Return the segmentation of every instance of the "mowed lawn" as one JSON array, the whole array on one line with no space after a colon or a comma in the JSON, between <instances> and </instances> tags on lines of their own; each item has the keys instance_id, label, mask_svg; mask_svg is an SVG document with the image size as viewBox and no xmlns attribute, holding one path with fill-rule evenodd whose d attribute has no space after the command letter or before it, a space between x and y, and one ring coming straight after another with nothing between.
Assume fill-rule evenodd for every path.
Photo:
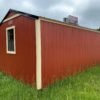
<instances>
[{"instance_id":1,"label":"mowed lawn","mask_svg":"<svg viewBox=\"0 0 100 100\"><path fill-rule=\"evenodd\" d=\"M34 88L21 82L17 81L11 77L6 75L2 73L0 73L0 100L100 100L100 66L98 65L99 66L94 66L94 67L87 70L85 72L79 73L77 75L66 78L63 80L58 81L55 83L44 89L40 91L37 91L36 88Z\"/></svg>"}]
</instances>

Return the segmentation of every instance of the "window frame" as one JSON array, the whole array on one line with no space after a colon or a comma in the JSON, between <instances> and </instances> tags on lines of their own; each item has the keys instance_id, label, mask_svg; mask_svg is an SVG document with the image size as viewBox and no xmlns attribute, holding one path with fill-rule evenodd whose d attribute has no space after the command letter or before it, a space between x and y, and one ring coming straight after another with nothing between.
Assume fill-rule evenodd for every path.
<instances>
[{"instance_id":1,"label":"window frame","mask_svg":"<svg viewBox=\"0 0 100 100\"><path fill-rule=\"evenodd\" d=\"M16 49L15 36L15 26L10 26L12 27L7 27L6 30L6 53L9 54L16 54ZM13 29L14 34L13 32L14 36L14 51L9 51L8 48L8 31L10 30Z\"/></svg>"}]
</instances>

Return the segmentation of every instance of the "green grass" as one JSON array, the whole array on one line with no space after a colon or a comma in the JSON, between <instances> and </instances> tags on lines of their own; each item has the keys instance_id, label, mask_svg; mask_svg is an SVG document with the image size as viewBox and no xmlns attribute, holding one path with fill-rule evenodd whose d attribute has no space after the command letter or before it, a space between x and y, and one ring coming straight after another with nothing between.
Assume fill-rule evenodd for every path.
<instances>
[{"instance_id":1,"label":"green grass","mask_svg":"<svg viewBox=\"0 0 100 100\"><path fill-rule=\"evenodd\" d=\"M40 91L37 91L36 88L34 88L28 85L26 85L21 82L17 81L11 77L6 75L2 73L0 73L0 100L100 100L100 66L96 66L93 68L89 69L82 73L78 73L77 75L66 78L63 80L58 81L52 85Z\"/></svg>"}]
</instances>

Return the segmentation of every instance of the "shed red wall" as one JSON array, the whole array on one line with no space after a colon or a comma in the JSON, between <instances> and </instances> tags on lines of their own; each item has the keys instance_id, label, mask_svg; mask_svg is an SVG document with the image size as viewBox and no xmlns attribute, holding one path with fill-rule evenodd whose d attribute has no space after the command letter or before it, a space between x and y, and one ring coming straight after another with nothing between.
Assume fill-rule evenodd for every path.
<instances>
[{"instance_id":1,"label":"shed red wall","mask_svg":"<svg viewBox=\"0 0 100 100\"><path fill-rule=\"evenodd\" d=\"M56 24L51 22L43 21L41 23L41 36L42 54L42 82L43 86L45 86L57 79L60 79L66 76L68 76L76 73L77 72L82 71L91 66L95 64L100 63L100 34L95 32L90 31L77 28L75 28L67 26Z\"/></svg>"},{"instance_id":2,"label":"shed red wall","mask_svg":"<svg viewBox=\"0 0 100 100\"><path fill-rule=\"evenodd\" d=\"M16 78L24 81L31 84L34 84L36 80L36 54L35 37L35 20L27 18L28 17L19 16L21 17L18 17L14 19L4 23L0 26L0 70L1 70L15 77ZM7 54L6 51L6 28L8 27L12 27L10 26L15 26L16 43L16 54ZM14 14L11 13L8 17Z\"/></svg>"}]
</instances>

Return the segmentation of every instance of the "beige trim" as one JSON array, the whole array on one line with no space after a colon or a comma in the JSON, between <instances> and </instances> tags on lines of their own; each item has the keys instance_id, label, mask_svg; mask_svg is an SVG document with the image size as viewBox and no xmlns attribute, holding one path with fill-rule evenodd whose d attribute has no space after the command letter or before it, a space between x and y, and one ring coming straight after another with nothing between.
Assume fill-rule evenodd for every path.
<instances>
[{"instance_id":1,"label":"beige trim","mask_svg":"<svg viewBox=\"0 0 100 100\"><path fill-rule=\"evenodd\" d=\"M16 54L16 49L15 36L15 26L10 26L12 27L7 27L6 30L6 53L9 54ZM12 29L14 30L14 51L8 51L8 34L7 36L8 30Z\"/></svg>"},{"instance_id":2,"label":"beige trim","mask_svg":"<svg viewBox=\"0 0 100 100\"><path fill-rule=\"evenodd\" d=\"M4 20L3 23L15 18L20 16L20 14L16 14Z\"/></svg>"},{"instance_id":3,"label":"beige trim","mask_svg":"<svg viewBox=\"0 0 100 100\"><path fill-rule=\"evenodd\" d=\"M47 21L53 23L62 25L72 27L80 29L86 30L98 33L100 34L100 32L93 29L88 28L80 26L77 26L66 23L56 20L43 17L40 16L40 20Z\"/></svg>"},{"instance_id":4,"label":"beige trim","mask_svg":"<svg viewBox=\"0 0 100 100\"><path fill-rule=\"evenodd\" d=\"M42 87L42 80L41 67L41 30L40 19L36 19L38 20L35 20L36 34L36 81L37 89L41 89Z\"/></svg>"}]
</instances>

